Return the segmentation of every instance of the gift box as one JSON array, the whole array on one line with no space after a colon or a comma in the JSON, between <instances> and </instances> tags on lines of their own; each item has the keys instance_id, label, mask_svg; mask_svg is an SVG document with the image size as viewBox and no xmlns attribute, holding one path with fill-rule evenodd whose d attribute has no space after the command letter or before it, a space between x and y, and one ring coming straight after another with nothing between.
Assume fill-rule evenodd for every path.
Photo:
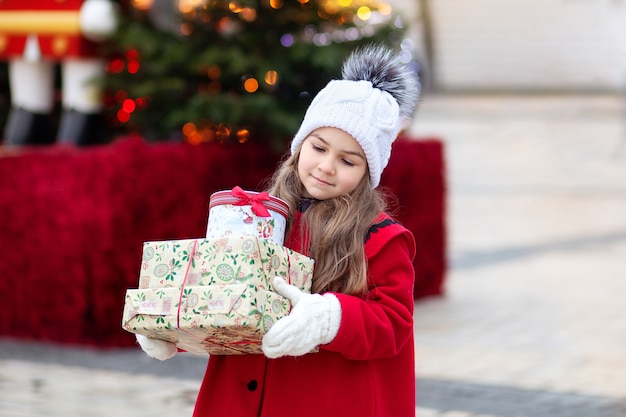
<instances>
[{"instance_id":1,"label":"gift box","mask_svg":"<svg viewBox=\"0 0 626 417\"><path fill-rule=\"evenodd\" d=\"M278 275L305 292L310 292L314 260L268 240L252 236L238 236L213 239L192 239L172 241L148 242L144 244L139 288L127 290L121 327L130 332L172 342L185 351L198 354L261 354L261 338L277 320L289 314L291 306L289 300L274 292L271 282L274 276Z\"/></svg>"},{"instance_id":2,"label":"gift box","mask_svg":"<svg viewBox=\"0 0 626 417\"><path fill-rule=\"evenodd\" d=\"M210 197L208 222L206 238L217 238L227 236L240 236L244 235L255 236L265 239L269 239L281 246L284 241L286 226L286 222L289 210L287 203L282 200L263 192L244 191L240 187L236 187L231 190L214 192Z\"/></svg>"}]
</instances>

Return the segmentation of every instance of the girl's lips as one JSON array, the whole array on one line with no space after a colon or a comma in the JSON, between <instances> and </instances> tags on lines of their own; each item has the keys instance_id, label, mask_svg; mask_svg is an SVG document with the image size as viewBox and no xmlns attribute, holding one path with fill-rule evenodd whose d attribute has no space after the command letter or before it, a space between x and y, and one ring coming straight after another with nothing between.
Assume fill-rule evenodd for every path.
<instances>
[{"instance_id":1,"label":"girl's lips","mask_svg":"<svg viewBox=\"0 0 626 417\"><path fill-rule=\"evenodd\" d=\"M317 177L313 175L312 176L315 180L316 182L326 185L332 185L332 184Z\"/></svg>"}]
</instances>

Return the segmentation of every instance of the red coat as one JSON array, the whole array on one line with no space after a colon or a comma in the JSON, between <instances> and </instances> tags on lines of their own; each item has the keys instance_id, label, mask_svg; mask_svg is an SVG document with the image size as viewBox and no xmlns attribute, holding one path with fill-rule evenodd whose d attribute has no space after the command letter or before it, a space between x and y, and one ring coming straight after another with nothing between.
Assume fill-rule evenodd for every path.
<instances>
[{"instance_id":1,"label":"red coat","mask_svg":"<svg viewBox=\"0 0 626 417\"><path fill-rule=\"evenodd\" d=\"M414 273L412 261L416 249L412 233L386 216L380 227L372 229L365 247L369 270L369 292L363 298L336 293L342 308L342 322L336 338L330 343L320 347L320 351L302 356L269 359L262 355L226 356L211 356L195 407L193 417L344 417L348 416L371 417L415 417L415 387L413 321L413 295ZM288 246L299 249L299 242L290 242Z\"/></svg>"},{"instance_id":2,"label":"red coat","mask_svg":"<svg viewBox=\"0 0 626 417\"><path fill-rule=\"evenodd\" d=\"M88 40L81 35L79 21L79 12L84 0L0 0L0 59L20 58L23 54L28 36L36 36L42 56L50 60L61 60L68 57L88 57L97 56L99 51L96 44Z\"/></svg>"}]
</instances>

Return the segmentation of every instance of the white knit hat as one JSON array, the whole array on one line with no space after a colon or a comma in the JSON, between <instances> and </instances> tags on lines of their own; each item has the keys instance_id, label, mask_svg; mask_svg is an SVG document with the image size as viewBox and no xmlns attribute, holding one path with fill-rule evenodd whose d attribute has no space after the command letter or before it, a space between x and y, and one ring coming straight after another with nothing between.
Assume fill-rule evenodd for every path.
<instances>
[{"instance_id":1,"label":"white knit hat","mask_svg":"<svg viewBox=\"0 0 626 417\"><path fill-rule=\"evenodd\" d=\"M371 184L374 189L379 185L381 175L390 158L392 144L400 131L404 121L412 116L418 100L420 87L416 74L402 65L389 49L379 46L370 46L354 51L344 64L342 74L344 79L330 81L315 97L307 110L302 123L291 144L291 154L295 153L311 132L320 127L332 127L341 129L351 135L361 146L367 159Z\"/></svg>"}]
</instances>

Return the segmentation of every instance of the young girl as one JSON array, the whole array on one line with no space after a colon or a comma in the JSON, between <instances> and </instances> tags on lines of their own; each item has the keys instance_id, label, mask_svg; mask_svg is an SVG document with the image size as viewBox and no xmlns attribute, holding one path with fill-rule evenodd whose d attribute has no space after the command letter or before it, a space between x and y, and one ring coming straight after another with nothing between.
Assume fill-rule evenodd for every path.
<instances>
[{"instance_id":1,"label":"young girl","mask_svg":"<svg viewBox=\"0 0 626 417\"><path fill-rule=\"evenodd\" d=\"M420 88L416 74L402 65L393 51L381 46L371 46L354 51L343 65L343 80L332 80L313 100L291 145L291 154L275 173L269 192L287 202L291 210L286 246L316 259L312 293L307 295L278 277L272 281L276 291L292 301L293 308L290 314L277 322L263 338L263 355L211 356L197 400L193 417L344 417L348 416L407 417L415 415L415 390L413 325L414 241L411 233L384 213L384 199L376 188L390 156L392 142L415 110ZM147 354L163 360L177 352L173 344L137 337Z\"/></svg>"}]
</instances>

